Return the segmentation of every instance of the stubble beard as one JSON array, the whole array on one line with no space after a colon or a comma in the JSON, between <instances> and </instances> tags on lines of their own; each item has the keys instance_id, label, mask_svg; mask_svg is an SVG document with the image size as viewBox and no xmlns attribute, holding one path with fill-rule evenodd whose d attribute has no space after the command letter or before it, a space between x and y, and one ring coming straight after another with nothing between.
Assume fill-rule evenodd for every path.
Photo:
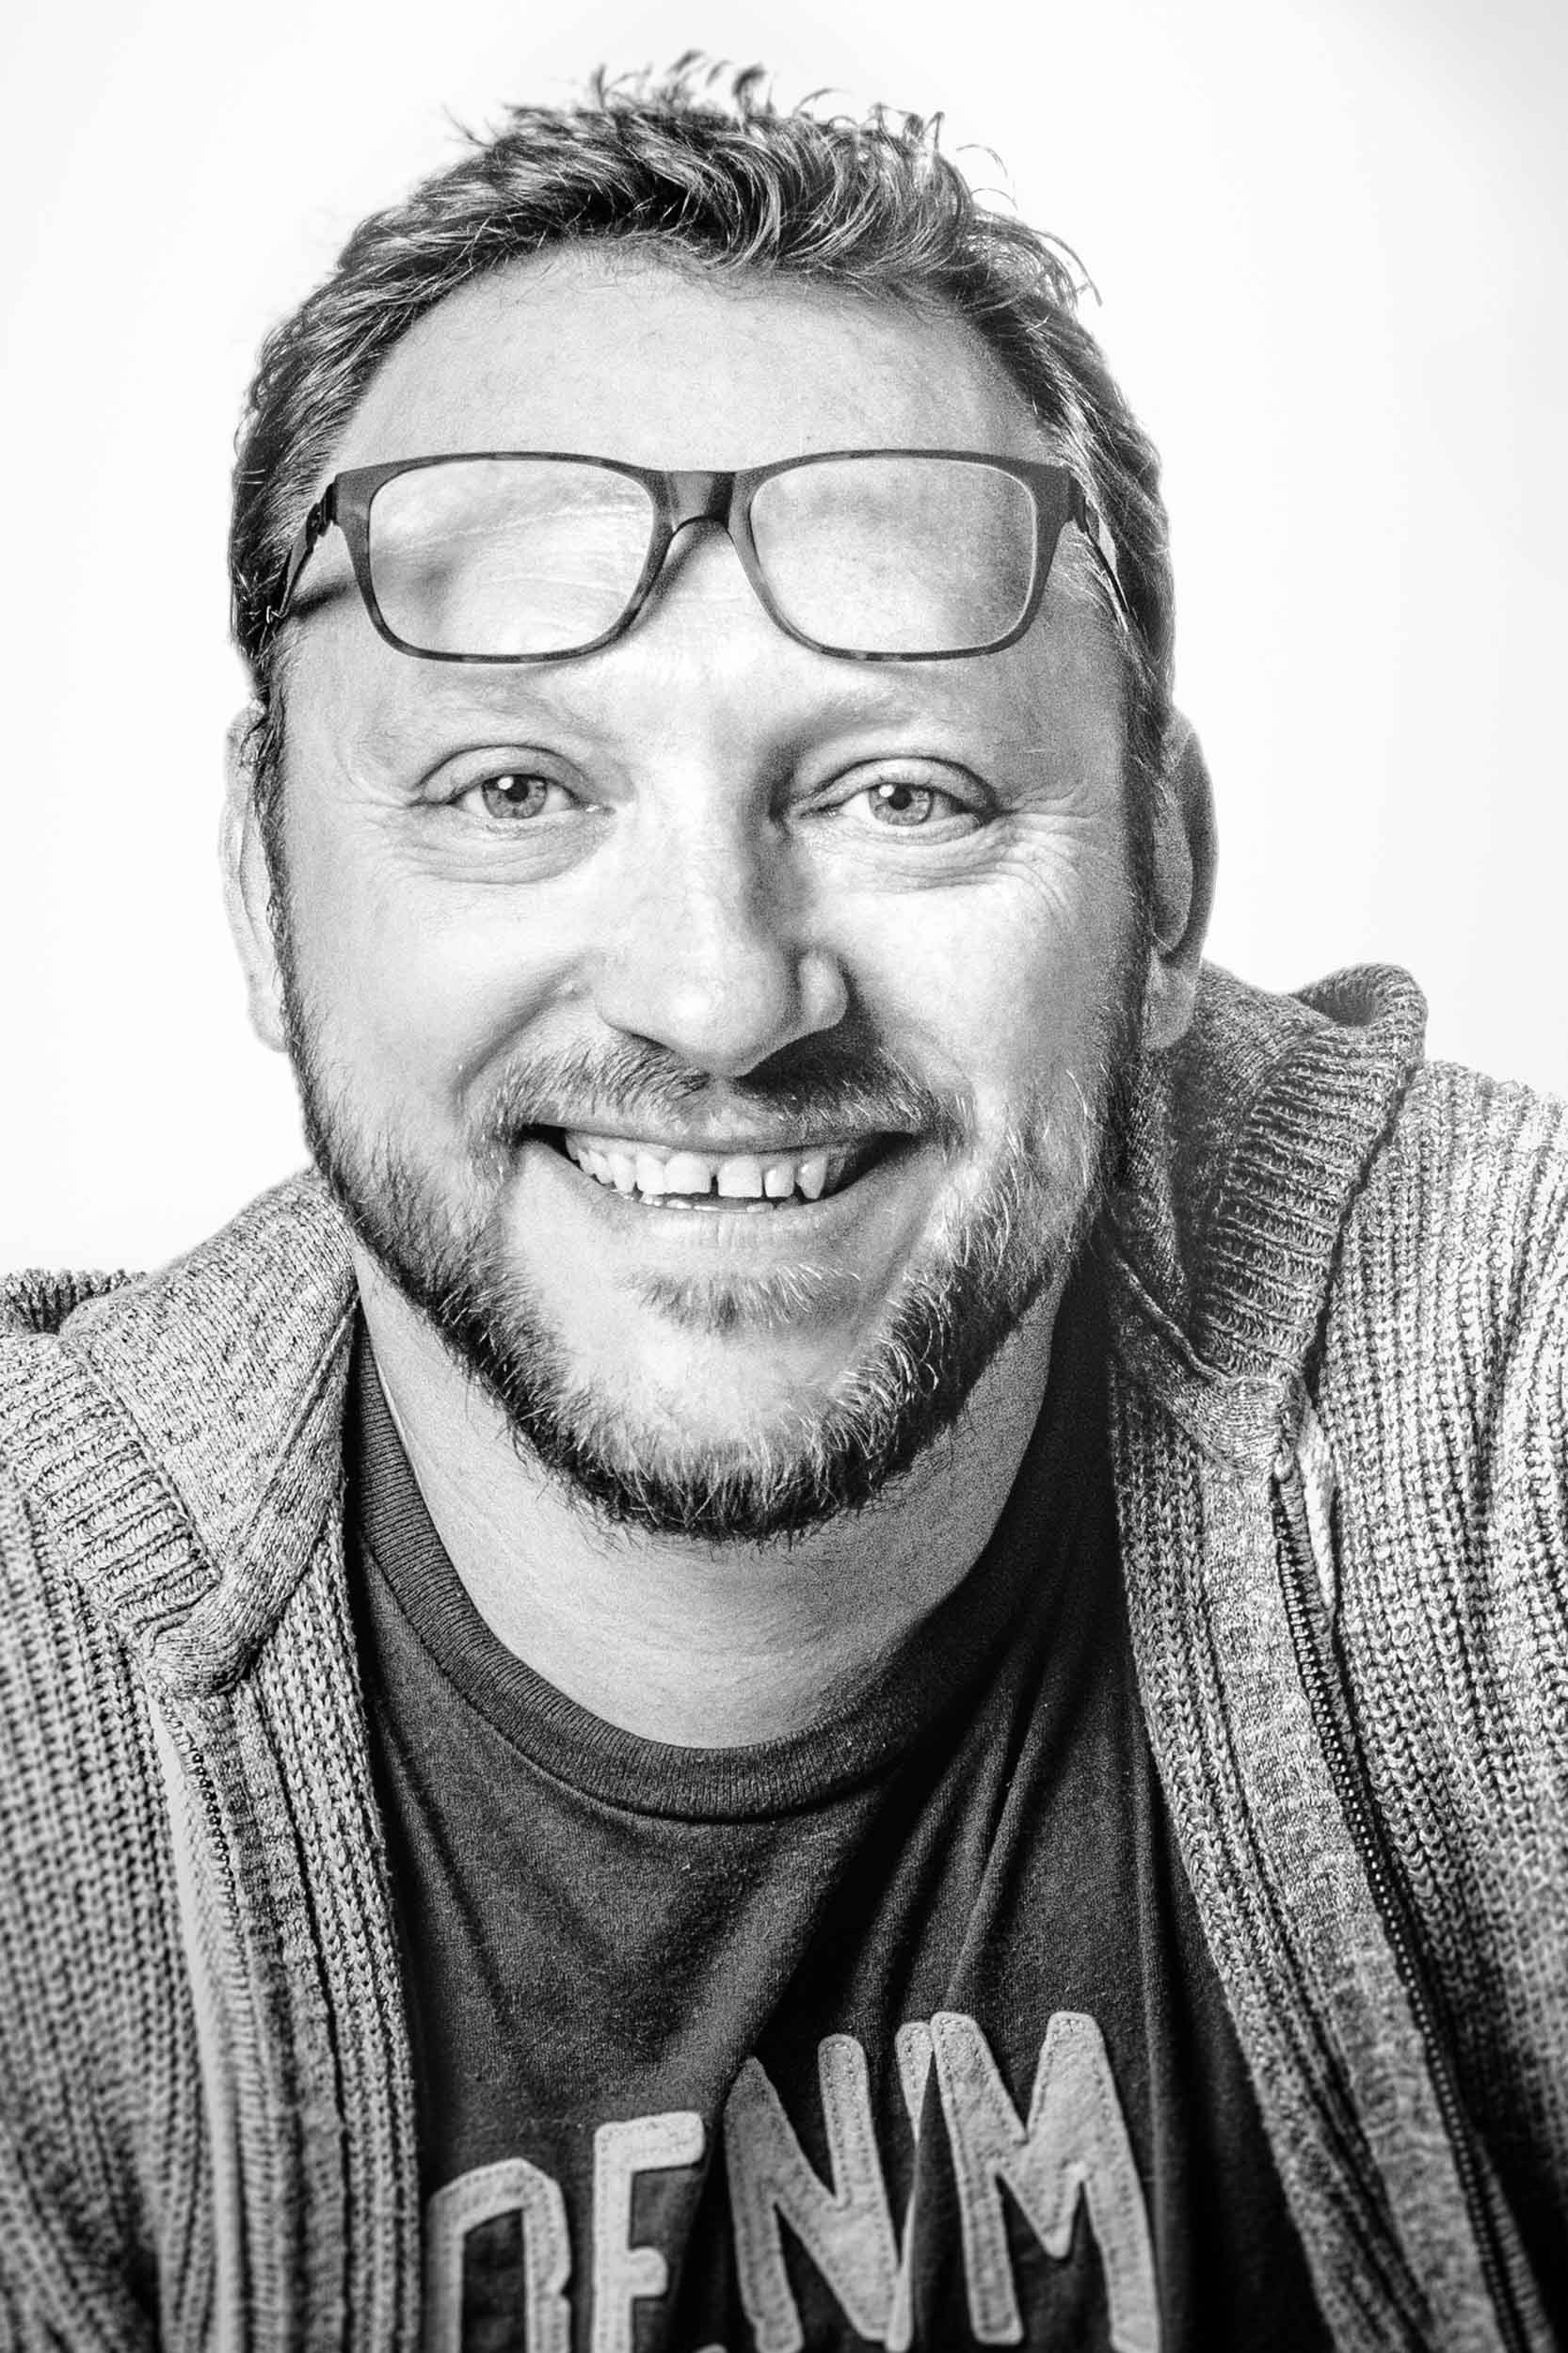
<instances>
[{"instance_id":1,"label":"stubble beard","mask_svg":"<svg viewBox=\"0 0 1568 2353\"><path fill-rule=\"evenodd\" d=\"M1036 1302L1061 1281L1084 1244L1122 1156L1141 1031L1140 958L1126 954L1102 1006L1093 1069L1060 1073L1051 1100L1000 1139L979 1188L950 1212L902 1278L869 1340L824 1398L789 1408L773 1427L719 1443L675 1439L579 1375L510 1242L503 1203L507 1176L541 1091L527 1067L511 1071L489 1106L471 1156L479 1199L463 1206L391 1132L373 1133L344 1091L333 1091L286 947L283 963L289 1039L310 1150L356 1234L465 1372L477 1380L504 1415L516 1440L571 1495L615 1524L705 1542L766 1543L865 1506L957 1420L986 1367ZM810 1048L777 1060L744 1084L754 1098L798 1112L855 1104L866 1116L918 1111L955 1156L968 1139L961 1107L936 1099L874 1048L852 1064L841 1051ZM810 1306L810 1271L741 1282L648 1286L645 1304L695 1334L784 1327ZM595 1101L697 1101L710 1083L657 1048L629 1045L594 1064ZM560 1094L558 1064L544 1091Z\"/></svg>"}]
</instances>

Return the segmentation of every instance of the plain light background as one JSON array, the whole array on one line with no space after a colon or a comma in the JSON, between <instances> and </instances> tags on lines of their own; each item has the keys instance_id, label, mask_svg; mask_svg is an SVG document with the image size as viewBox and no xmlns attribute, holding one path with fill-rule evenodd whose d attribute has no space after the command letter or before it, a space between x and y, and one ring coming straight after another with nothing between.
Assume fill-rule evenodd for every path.
<instances>
[{"instance_id":1,"label":"plain light background","mask_svg":"<svg viewBox=\"0 0 1568 2353\"><path fill-rule=\"evenodd\" d=\"M1407 963L1429 992L1432 1050L1568 1090L1562 909L1568 857L1560 750L1564 626L1568 12L1558 0L1085 0L1069 7L857 0L856 5L514 5L511 0L89 0L86 8L12 1L0 40L7 131L0 144L0 671L4 683L0 1265L151 1263L190 1243L303 1157L286 1069L249 1040L215 872L223 728L243 690L227 637L223 542L232 430L260 335L324 270L355 220L454 151L453 118L482 126L511 98L568 98L591 66L666 62L686 46L774 68L781 97L828 86L855 111L875 99L946 115L945 141L978 181L1075 245L1104 297L1091 320L1165 456L1178 586L1179 696L1206 741L1220 797L1223 863L1212 952L1251 978L1283 988L1367 957Z\"/></svg>"}]
</instances>

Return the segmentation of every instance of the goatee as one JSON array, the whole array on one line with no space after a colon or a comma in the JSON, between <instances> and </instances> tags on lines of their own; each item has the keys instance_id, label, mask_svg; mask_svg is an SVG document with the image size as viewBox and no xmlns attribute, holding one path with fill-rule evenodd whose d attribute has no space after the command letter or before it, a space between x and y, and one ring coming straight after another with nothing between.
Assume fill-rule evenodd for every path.
<instances>
[{"instance_id":1,"label":"goatee","mask_svg":"<svg viewBox=\"0 0 1568 2353\"><path fill-rule=\"evenodd\" d=\"M1137 1051L1139 996L1120 984L1104 1011L1096 1069L1060 1077L1052 1100L994 1144L979 1189L956 1206L902 1278L860 1354L823 1396L787 1410L766 1429L721 1443L672 1440L577 1374L518 1257L501 1206L519 1148L529 1135L570 1127L584 1106L651 1124L678 1110L695 1117L719 1091L710 1077L652 1044L617 1040L600 1052L551 1057L509 1067L486 1100L470 1149L472 1206L459 1207L391 1135L372 1136L328 1086L296 987L287 993L291 1043L311 1150L359 1238L504 1414L520 1445L611 1522L695 1540L761 1543L864 1506L955 1421L996 1351L1080 1249L1118 1161ZM725 1105L817 1132L914 1133L957 1164L973 1137L966 1104L934 1094L879 1048L817 1040L789 1049L722 1090ZM788 1268L773 1278L668 1285L652 1303L669 1322L711 1334L786 1325L810 1304L790 1289L815 1277Z\"/></svg>"}]
</instances>

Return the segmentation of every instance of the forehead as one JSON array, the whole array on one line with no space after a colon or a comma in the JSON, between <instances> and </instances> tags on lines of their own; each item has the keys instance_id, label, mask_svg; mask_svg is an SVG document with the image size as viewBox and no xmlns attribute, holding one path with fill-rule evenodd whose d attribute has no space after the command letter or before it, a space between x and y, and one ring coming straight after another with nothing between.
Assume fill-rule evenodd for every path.
<instances>
[{"instance_id":1,"label":"forehead","mask_svg":"<svg viewBox=\"0 0 1568 2353\"><path fill-rule=\"evenodd\" d=\"M334 469L457 449L574 449L650 465L740 467L836 446L952 446L1038 456L1046 443L1025 402L975 332L952 315L768 276L702 277L636 256L580 247L492 272L446 298L398 343L371 384L334 456Z\"/></svg>"}]
</instances>

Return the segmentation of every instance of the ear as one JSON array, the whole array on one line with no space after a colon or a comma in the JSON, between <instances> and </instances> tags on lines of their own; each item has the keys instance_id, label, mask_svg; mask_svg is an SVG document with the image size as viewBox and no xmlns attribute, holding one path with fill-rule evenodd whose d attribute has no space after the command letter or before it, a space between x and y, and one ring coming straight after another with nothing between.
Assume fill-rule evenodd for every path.
<instances>
[{"instance_id":1,"label":"ear","mask_svg":"<svg viewBox=\"0 0 1568 2353\"><path fill-rule=\"evenodd\" d=\"M259 1039L275 1051L287 1051L281 976L272 921L272 890L255 792L254 742L257 710L250 705L232 719L226 739L226 790L220 846L226 909L246 981L250 1021Z\"/></svg>"},{"instance_id":2,"label":"ear","mask_svg":"<svg viewBox=\"0 0 1568 2353\"><path fill-rule=\"evenodd\" d=\"M1160 783L1153 848L1154 928L1145 994L1144 1045L1153 1051L1173 1045L1189 1027L1196 996L1202 949L1211 909L1217 860L1217 841L1210 780L1197 737L1186 719L1176 713L1168 735L1165 769Z\"/></svg>"}]
</instances>

